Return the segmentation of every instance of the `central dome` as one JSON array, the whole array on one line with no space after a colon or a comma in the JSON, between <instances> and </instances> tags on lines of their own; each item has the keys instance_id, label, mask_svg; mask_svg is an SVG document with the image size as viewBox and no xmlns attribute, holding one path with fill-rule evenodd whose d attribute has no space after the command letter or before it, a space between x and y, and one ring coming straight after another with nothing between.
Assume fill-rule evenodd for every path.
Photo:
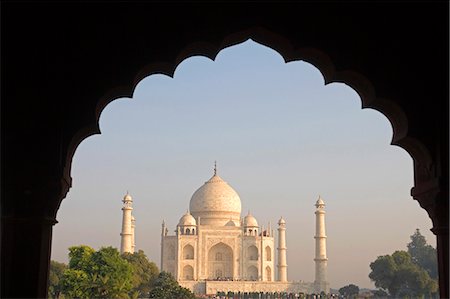
<instances>
[{"instance_id":1,"label":"central dome","mask_svg":"<svg viewBox=\"0 0 450 299\"><path fill-rule=\"evenodd\" d=\"M225 226L230 220L234 220L236 223L240 223L241 203L239 196L232 187L216 174L214 174L206 183L194 192L190 201L190 213L196 218L200 217L200 225L212 225Z\"/></svg>"}]
</instances>

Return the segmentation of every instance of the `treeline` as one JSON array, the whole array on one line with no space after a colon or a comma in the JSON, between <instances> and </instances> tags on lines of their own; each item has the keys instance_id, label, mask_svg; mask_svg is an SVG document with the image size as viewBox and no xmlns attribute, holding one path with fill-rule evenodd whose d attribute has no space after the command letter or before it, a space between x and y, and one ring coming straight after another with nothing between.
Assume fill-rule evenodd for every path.
<instances>
[{"instance_id":1,"label":"treeline","mask_svg":"<svg viewBox=\"0 0 450 299\"><path fill-rule=\"evenodd\" d=\"M163 272L159 273L158 267L148 259L142 250L132 254L126 253L121 255L117 249L112 247L103 247L96 251L87 245L69 247L69 265L51 260L49 280L49 298L67 299L72 298L168 298L175 298L188 299L195 298L194 294L187 289L180 286L170 273Z\"/></svg>"},{"instance_id":2,"label":"treeline","mask_svg":"<svg viewBox=\"0 0 450 299\"><path fill-rule=\"evenodd\" d=\"M396 251L391 255L378 256L376 260L370 264L371 271L369 277L379 289L361 294L358 286L351 284L343 287L339 289L339 293L342 298L439 298L438 289L438 279L437 256L436 249L427 243L425 237L421 234L418 228L416 232L410 236L411 241L407 245L407 250L400 250Z\"/></svg>"}]
</instances>

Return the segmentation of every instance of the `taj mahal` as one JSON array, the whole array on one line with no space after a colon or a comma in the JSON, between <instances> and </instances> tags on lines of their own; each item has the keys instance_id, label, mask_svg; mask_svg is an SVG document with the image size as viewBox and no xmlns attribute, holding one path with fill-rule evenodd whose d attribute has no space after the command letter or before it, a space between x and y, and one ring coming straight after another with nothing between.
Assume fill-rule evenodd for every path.
<instances>
[{"instance_id":1,"label":"taj mahal","mask_svg":"<svg viewBox=\"0 0 450 299\"><path fill-rule=\"evenodd\" d=\"M327 277L327 264L324 202L321 197L315 203L316 210L315 259L315 282L288 281L287 268L286 223L282 216L277 223L277 243L275 239L274 230L269 223L266 227L259 225L257 219L249 212L245 217L241 217L241 200L237 192L218 175L215 166L213 176L194 192L189 203L189 209L180 219L173 235L169 234L169 230L163 220L161 232L161 271L170 272L177 280L181 286L188 288L196 294L215 294L219 292L278 292L329 293L330 289ZM135 248L134 234L135 220L132 214L132 197L127 193L123 200L123 213L121 239L121 252L134 252Z\"/></svg>"}]
</instances>

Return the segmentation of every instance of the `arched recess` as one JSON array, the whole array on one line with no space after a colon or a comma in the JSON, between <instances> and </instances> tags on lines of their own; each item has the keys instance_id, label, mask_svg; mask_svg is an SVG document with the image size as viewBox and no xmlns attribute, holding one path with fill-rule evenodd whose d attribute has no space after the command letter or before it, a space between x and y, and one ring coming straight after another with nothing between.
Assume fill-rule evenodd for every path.
<instances>
[{"instance_id":1,"label":"arched recess","mask_svg":"<svg viewBox=\"0 0 450 299\"><path fill-rule=\"evenodd\" d=\"M258 279L258 271L257 267L253 266L249 266L247 269L247 279L251 281L254 281Z\"/></svg>"},{"instance_id":2,"label":"arched recess","mask_svg":"<svg viewBox=\"0 0 450 299\"><path fill-rule=\"evenodd\" d=\"M170 244L168 247L168 259L170 260L174 260L175 258L175 248L173 244Z\"/></svg>"},{"instance_id":3,"label":"arched recess","mask_svg":"<svg viewBox=\"0 0 450 299\"><path fill-rule=\"evenodd\" d=\"M268 265L265 269L265 273L266 279L264 280L268 281L272 281L272 272L270 267Z\"/></svg>"},{"instance_id":4,"label":"arched recess","mask_svg":"<svg viewBox=\"0 0 450 299\"><path fill-rule=\"evenodd\" d=\"M271 246L266 246L265 249L265 253L266 261L271 261L272 259L272 251L270 247Z\"/></svg>"},{"instance_id":5,"label":"arched recess","mask_svg":"<svg viewBox=\"0 0 450 299\"><path fill-rule=\"evenodd\" d=\"M183 272L182 279L185 280L193 280L194 278L194 270L192 266L188 265L187 265L183 267Z\"/></svg>"},{"instance_id":6,"label":"arched recess","mask_svg":"<svg viewBox=\"0 0 450 299\"><path fill-rule=\"evenodd\" d=\"M188 244L189 245L184 246L183 251L183 259L189 259L187 260L194 259L194 248L193 246Z\"/></svg>"},{"instance_id":7,"label":"arched recess","mask_svg":"<svg viewBox=\"0 0 450 299\"><path fill-rule=\"evenodd\" d=\"M247 259L251 261L257 261L258 259L258 248L256 246L252 245L247 248Z\"/></svg>"},{"instance_id":8,"label":"arched recess","mask_svg":"<svg viewBox=\"0 0 450 299\"><path fill-rule=\"evenodd\" d=\"M208 278L213 280L218 279L227 279L233 277L233 251L231 247L221 242L211 247L208 251L208 261L207 268Z\"/></svg>"}]
</instances>

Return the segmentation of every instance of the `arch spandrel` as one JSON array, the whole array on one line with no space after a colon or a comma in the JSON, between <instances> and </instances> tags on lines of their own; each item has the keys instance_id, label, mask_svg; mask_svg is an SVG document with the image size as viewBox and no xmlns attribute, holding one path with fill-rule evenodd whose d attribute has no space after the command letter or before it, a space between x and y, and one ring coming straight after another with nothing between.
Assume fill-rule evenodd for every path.
<instances>
[{"instance_id":1,"label":"arch spandrel","mask_svg":"<svg viewBox=\"0 0 450 299\"><path fill-rule=\"evenodd\" d=\"M208 251L209 250L213 247L221 243L226 245L233 249L235 246L236 239L228 238L208 238L206 243L206 247Z\"/></svg>"}]
</instances>

